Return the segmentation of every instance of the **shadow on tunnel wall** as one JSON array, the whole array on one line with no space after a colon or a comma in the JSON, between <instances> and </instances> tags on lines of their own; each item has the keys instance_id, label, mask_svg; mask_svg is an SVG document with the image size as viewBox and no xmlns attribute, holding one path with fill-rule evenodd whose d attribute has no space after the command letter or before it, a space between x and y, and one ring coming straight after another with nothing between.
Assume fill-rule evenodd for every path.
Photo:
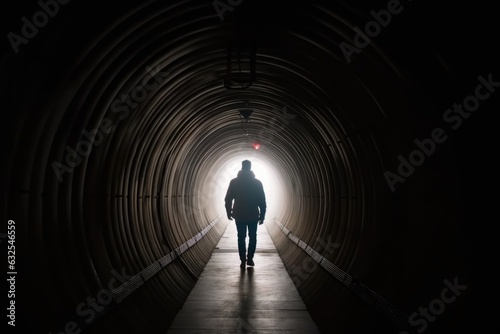
<instances>
[{"instance_id":1,"label":"shadow on tunnel wall","mask_svg":"<svg viewBox=\"0 0 500 334\"><path fill-rule=\"evenodd\" d=\"M487 190L493 187L494 123L490 116L497 110L500 76L493 9L477 5L437 4L427 1L324 2L316 1L141 1L37 1L12 2L2 8L3 35L1 67L1 242L7 278L15 277L15 297L7 297L3 310L15 299L16 327L42 333L83 329L91 333L165 333L201 273L226 226L223 202L218 196L227 185L213 176L235 155L247 152L274 165L285 193L266 224L281 257L315 321L324 333L437 332L477 330L494 322L493 309L479 306L492 299L492 287L484 283L494 262L491 242L494 204ZM332 274L298 244L298 239L316 251L339 275ZM239 116L243 107L253 110L248 123ZM15 247L15 259L8 253L7 246ZM340 274L348 274L349 282L339 280Z\"/></svg>"}]
</instances>

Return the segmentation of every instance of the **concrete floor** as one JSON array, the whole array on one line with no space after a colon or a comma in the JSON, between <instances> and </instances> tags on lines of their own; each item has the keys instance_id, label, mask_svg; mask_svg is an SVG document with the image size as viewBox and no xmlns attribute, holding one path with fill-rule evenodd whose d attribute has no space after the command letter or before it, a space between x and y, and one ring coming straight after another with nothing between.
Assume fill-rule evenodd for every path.
<instances>
[{"instance_id":1,"label":"concrete floor","mask_svg":"<svg viewBox=\"0 0 500 334\"><path fill-rule=\"evenodd\" d=\"M168 334L207 333L319 333L318 328L311 318L291 279L286 271L274 245L265 227L270 221L258 227L257 244L257 250L254 259L255 267L239 268L240 262L237 249L237 234L234 221L231 221L212 256L191 293L169 329Z\"/></svg>"}]
</instances>

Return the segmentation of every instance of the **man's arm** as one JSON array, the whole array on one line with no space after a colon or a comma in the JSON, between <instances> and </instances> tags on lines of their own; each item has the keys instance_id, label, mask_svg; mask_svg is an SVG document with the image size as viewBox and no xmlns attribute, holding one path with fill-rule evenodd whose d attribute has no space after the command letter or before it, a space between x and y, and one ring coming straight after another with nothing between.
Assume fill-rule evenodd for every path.
<instances>
[{"instance_id":1,"label":"man's arm","mask_svg":"<svg viewBox=\"0 0 500 334\"><path fill-rule=\"evenodd\" d=\"M260 213L259 220L259 225L262 225L264 221L266 213L266 209L267 209L265 193L263 187L262 183L260 183L260 188L259 205L258 203Z\"/></svg>"},{"instance_id":2,"label":"man's arm","mask_svg":"<svg viewBox=\"0 0 500 334\"><path fill-rule=\"evenodd\" d=\"M229 220L233 220L232 217L232 204L234 197L234 186L232 181L231 181L228 188L225 198L225 205L227 216L227 217Z\"/></svg>"}]
</instances>

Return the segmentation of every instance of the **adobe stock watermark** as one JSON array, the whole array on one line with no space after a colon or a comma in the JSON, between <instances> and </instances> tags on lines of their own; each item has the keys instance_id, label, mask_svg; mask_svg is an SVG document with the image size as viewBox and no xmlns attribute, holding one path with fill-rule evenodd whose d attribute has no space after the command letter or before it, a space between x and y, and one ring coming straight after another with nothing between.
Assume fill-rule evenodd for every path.
<instances>
[{"instance_id":1,"label":"adobe stock watermark","mask_svg":"<svg viewBox=\"0 0 500 334\"><path fill-rule=\"evenodd\" d=\"M429 321L431 323L435 321L439 315L440 315L446 310L446 305L452 303L460 296L463 291L467 289L467 285L460 285L456 276L451 283L447 278L443 282L446 287L442 289L439 297L430 301L427 307L419 307L418 312L413 312L408 319L410 325L416 328L417 332L421 333L427 329ZM399 334L410 334L408 331L400 331Z\"/></svg>"},{"instance_id":2,"label":"adobe stock watermark","mask_svg":"<svg viewBox=\"0 0 500 334\"><path fill-rule=\"evenodd\" d=\"M318 268L319 264L312 257L308 256L298 265L292 265L290 271L292 272L290 276L295 285L298 287L314 273ZM325 258L333 254L335 250L342 245L339 243L334 243L331 238L329 234L327 242L326 242L318 237L312 248L319 253L325 251L326 253Z\"/></svg>"},{"instance_id":3,"label":"adobe stock watermark","mask_svg":"<svg viewBox=\"0 0 500 334\"><path fill-rule=\"evenodd\" d=\"M231 12L244 1L242 0L214 0L213 3L214 8L219 17L221 22L224 20L224 16L227 11Z\"/></svg>"},{"instance_id":4,"label":"adobe stock watermark","mask_svg":"<svg viewBox=\"0 0 500 334\"><path fill-rule=\"evenodd\" d=\"M110 118L104 118L99 127L88 131L83 129L81 133L83 138L78 142L74 148L67 145L65 149L66 154L64 158L64 162L54 161L51 165L57 177L59 182L63 182L63 175L66 173L72 173L82 162L84 158L90 155L94 147L98 147L104 140L105 136L111 133L115 130L116 126ZM144 101L152 90L156 89L159 85L167 79L169 73L160 72L158 66L154 69L148 66L146 68L146 74L140 84L134 87L129 95L123 94L112 102L110 108L111 112L119 115L117 120L122 121L128 117L130 113L138 107L140 102Z\"/></svg>"},{"instance_id":5,"label":"adobe stock watermark","mask_svg":"<svg viewBox=\"0 0 500 334\"><path fill-rule=\"evenodd\" d=\"M7 37L16 55L20 51L19 47L24 44L24 45L28 44L30 40L36 37L41 29L47 25L51 18L53 18L60 12L60 6L68 4L71 0L39 0L37 3L41 10L34 13L29 20L25 15L21 19L22 25L19 34L12 32L7 33Z\"/></svg>"},{"instance_id":6,"label":"adobe stock watermark","mask_svg":"<svg viewBox=\"0 0 500 334\"><path fill-rule=\"evenodd\" d=\"M382 29L387 27L391 22L393 16L401 13L404 9L399 0L389 0L386 7L388 9L382 9L378 11L372 10L369 12L373 19L365 24L364 33L360 28L356 26L353 29L356 34L353 36L352 44L345 42L341 42L339 46L348 64L352 62L351 58L353 54L360 54L364 48L365 48L371 43L371 38L375 38L381 33Z\"/></svg>"},{"instance_id":7,"label":"adobe stock watermark","mask_svg":"<svg viewBox=\"0 0 500 334\"><path fill-rule=\"evenodd\" d=\"M288 108L285 104L281 111L273 108L273 117L269 123L267 123L265 127L261 128L257 135L257 139L259 143L266 142L271 142L274 138L277 133L284 131L286 127L290 125L297 115L288 112Z\"/></svg>"},{"instance_id":8,"label":"adobe stock watermark","mask_svg":"<svg viewBox=\"0 0 500 334\"><path fill-rule=\"evenodd\" d=\"M130 280L133 276L127 275L124 268L123 267L121 273L113 269L111 273L114 277L109 282L107 288L100 289L95 298L89 297L83 302L77 305L75 312L85 323L90 324L96 320L105 310L105 307L113 302L113 298L112 291L118 287L114 285L118 282L123 284ZM82 332L82 330L76 321L68 321L64 326L64 332L58 332L53 334L78 334ZM52 334L52 332L48 333Z\"/></svg>"},{"instance_id":9,"label":"adobe stock watermark","mask_svg":"<svg viewBox=\"0 0 500 334\"><path fill-rule=\"evenodd\" d=\"M405 157L402 154L397 157L399 163L396 174L386 170L383 175L391 191L394 192L398 183L402 183L413 174L416 168L424 163L427 157L429 157L435 152L437 145L444 143L448 137L446 131L441 127L437 127L431 131L430 136L421 140L417 139L414 140L416 148ZM463 120L467 119L479 108L480 104L489 98L496 91L496 87L500 87L500 82L493 81L492 72L485 77L481 75L477 77L479 83L475 88L474 93L464 98L462 104L458 103L454 103L452 107L444 111L442 118L445 123L450 126L452 130L457 130L461 127Z\"/></svg>"}]
</instances>

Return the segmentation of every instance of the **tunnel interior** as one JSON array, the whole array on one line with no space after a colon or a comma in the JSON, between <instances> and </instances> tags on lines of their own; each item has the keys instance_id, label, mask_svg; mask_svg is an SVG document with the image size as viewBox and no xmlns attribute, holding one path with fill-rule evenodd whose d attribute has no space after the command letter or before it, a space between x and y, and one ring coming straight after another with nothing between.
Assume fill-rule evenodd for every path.
<instances>
[{"instance_id":1,"label":"tunnel interior","mask_svg":"<svg viewBox=\"0 0 500 334\"><path fill-rule=\"evenodd\" d=\"M487 87L484 80L496 81L492 20L487 9L405 2L285 1L244 1L107 1L66 1L16 2L5 15L5 49L2 61L2 136L1 213L3 222L15 221L18 277L18 325L37 332L63 332L71 320L87 332L164 333L182 306L228 224L224 208L224 192L245 158L252 161L257 178L263 181L268 207L266 226L314 321L324 333L362 333L397 332L398 314L387 314L379 300L408 316L440 295L446 279L469 286L435 321L427 321L431 333L485 326L489 316L475 317L476 305L488 296L478 292L486 269L477 264L491 253L481 252L485 222L491 221L484 191L491 180L476 182L491 167L493 135L488 118L497 100L494 83ZM375 20L372 11L389 13L393 7L391 22L370 33L370 42L347 55L342 43L355 43L356 30ZM476 93L482 83L480 107L469 116L454 115L453 123L442 119L447 109ZM315 263L297 239L349 277L349 284ZM373 298L359 298L368 291Z\"/></svg>"}]
</instances>

